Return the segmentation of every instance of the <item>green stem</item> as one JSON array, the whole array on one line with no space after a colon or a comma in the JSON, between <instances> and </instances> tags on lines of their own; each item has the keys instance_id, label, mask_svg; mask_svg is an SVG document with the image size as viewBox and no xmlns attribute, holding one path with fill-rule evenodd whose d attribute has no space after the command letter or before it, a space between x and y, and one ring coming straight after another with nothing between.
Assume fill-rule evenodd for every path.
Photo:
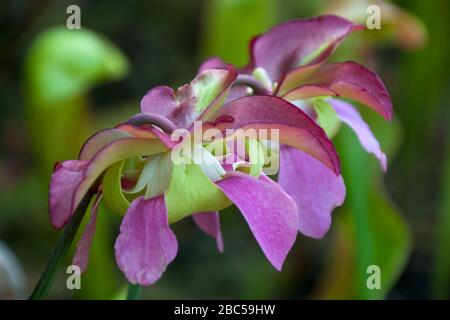
<instances>
[{"instance_id":1,"label":"green stem","mask_svg":"<svg viewBox=\"0 0 450 320\"><path fill-rule=\"evenodd\" d=\"M93 192L88 192L84 197L75 211L71 219L65 228L55 247L44 271L39 281L29 299L36 300L44 299L47 295L51 287L64 258L72 243L82 221L85 213L89 206L93 196Z\"/></svg>"},{"instance_id":2,"label":"green stem","mask_svg":"<svg viewBox=\"0 0 450 320\"><path fill-rule=\"evenodd\" d=\"M130 283L128 287L127 298L127 300L138 300L140 299L141 291L142 287L139 285L134 285Z\"/></svg>"}]
</instances>

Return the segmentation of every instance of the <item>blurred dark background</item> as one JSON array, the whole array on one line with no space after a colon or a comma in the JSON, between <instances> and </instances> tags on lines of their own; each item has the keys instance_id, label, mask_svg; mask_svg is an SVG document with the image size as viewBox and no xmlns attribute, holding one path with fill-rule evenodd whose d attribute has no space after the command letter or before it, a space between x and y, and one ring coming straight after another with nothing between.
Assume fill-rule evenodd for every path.
<instances>
[{"instance_id":1,"label":"blurred dark background","mask_svg":"<svg viewBox=\"0 0 450 320\"><path fill-rule=\"evenodd\" d=\"M178 256L158 283L144 290L144 298L241 298L256 299L269 298L392 299L431 298L449 299L450 290L450 92L448 36L450 29L450 3L444 0L428 1L412 0L394 1L202 0L115 1L2 1L0 17L0 228L0 298L25 298L40 276L58 235L49 225L47 209L47 190L49 175L55 162L75 158L83 141L98 129L112 126L138 112L140 99L152 87L161 83L176 87L194 78L201 60L214 54L239 67L248 61L248 39L282 21L328 13L338 13L361 23L367 20L366 8L371 4L380 6L382 28L352 35L336 52L332 60L356 60L376 70L386 84L394 103L395 119L388 124L371 112L360 109L373 128L389 158L389 171L384 175L373 158L364 154L352 133L343 129L335 139L342 159L348 194L345 206L335 211L332 229L323 240L313 240L300 236L281 273L276 272L267 262L240 215L232 208L221 214L225 245L224 255L217 253L214 242L201 233L188 218L174 226L180 246ZM126 283L113 258L113 246L121 218L102 207L88 271L82 278L82 291L66 290L65 269L61 271L50 294L50 298L123 299ZM65 27L67 16L66 7L76 3L81 9L81 24L83 35L79 37ZM367 290L364 278L367 263L381 265L382 290Z\"/></svg>"}]
</instances>

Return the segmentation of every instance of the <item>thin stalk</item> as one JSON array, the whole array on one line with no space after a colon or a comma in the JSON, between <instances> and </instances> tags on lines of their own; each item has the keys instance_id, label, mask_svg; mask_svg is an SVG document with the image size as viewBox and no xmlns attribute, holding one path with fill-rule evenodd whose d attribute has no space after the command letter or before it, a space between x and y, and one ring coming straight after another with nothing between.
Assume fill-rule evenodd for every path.
<instances>
[{"instance_id":1,"label":"thin stalk","mask_svg":"<svg viewBox=\"0 0 450 320\"><path fill-rule=\"evenodd\" d=\"M138 300L140 299L142 287L139 285L135 285L130 283L128 287L127 298L127 300Z\"/></svg>"},{"instance_id":2,"label":"thin stalk","mask_svg":"<svg viewBox=\"0 0 450 320\"><path fill-rule=\"evenodd\" d=\"M44 299L47 295L52 285L58 271L76 235L80 225L93 197L93 192L89 191L84 197L75 211L71 219L65 228L54 249L43 273L39 281L29 299L32 300L37 300Z\"/></svg>"}]
</instances>

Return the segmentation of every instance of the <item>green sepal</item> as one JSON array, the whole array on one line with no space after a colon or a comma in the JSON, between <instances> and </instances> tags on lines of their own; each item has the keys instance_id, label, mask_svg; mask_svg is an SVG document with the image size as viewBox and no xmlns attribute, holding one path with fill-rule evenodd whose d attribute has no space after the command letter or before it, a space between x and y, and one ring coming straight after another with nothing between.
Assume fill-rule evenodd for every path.
<instances>
[{"instance_id":1,"label":"green sepal","mask_svg":"<svg viewBox=\"0 0 450 320\"><path fill-rule=\"evenodd\" d=\"M313 102L313 107L317 115L317 120L318 124L322 127L329 138L332 138L337 132L340 126L341 122L334 108L330 104L325 101L321 99L315 99Z\"/></svg>"},{"instance_id":2,"label":"green sepal","mask_svg":"<svg viewBox=\"0 0 450 320\"><path fill-rule=\"evenodd\" d=\"M122 171L125 161L120 161L113 165L107 170L102 182L103 190L103 199L106 205L114 212L119 214L124 215L128 209L129 205L129 202L124 195L122 191L121 183L121 179Z\"/></svg>"},{"instance_id":3,"label":"green sepal","mask_svg":"<svg viewBox=\"0 0 450 320\"><path fill-rule=\"evenodd\" d=\"M225 195L203 172L199 166L195 164L174 164L169 187L165 194L165 199L169 217L169 223L172 224L186 217L199 212L212 212L224 209L233 203L229 200Z\"/></svg>"},{"instance_id":4,"label":"green sepal","mask_svg":"<svg viewBox=\"0 0 450 320\"><path fill-rule=\"evenodd\" d=\"M264 150L256 139L250 139L246 141L246 145L249 158L250 165L250 169L249 173L250 175L255 177L259 177L261 173L264 166L265 162Z\"/></svg>"}]
</instances>

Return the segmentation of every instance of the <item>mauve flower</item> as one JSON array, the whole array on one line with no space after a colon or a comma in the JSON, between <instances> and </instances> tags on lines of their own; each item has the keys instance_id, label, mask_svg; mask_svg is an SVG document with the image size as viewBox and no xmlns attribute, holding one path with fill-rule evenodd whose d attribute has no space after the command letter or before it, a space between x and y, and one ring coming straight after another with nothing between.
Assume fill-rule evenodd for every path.
<instances>
[{"instance_id":1,"label":"mauve flower","mask_svg":"<svg viewBox=\"0 0 450 320\"><path fill-rule=\"evenodd\" d=\"M74 260L84 271L87 266L89 250L94 235L98 205L102 200L116 212L125 214L115 246L116 261L128 280L133 284L149 285L158 280L177 253L177 240L169 225L192 215L198 226L208 234L216 238L219 250L224 249L217 212L235 203L244 217L267 258L278 271L296 239L299 211L296 202L276 183L262 173L262 164L253 161L252 151L241 159L237 157L231 166L221 165L215 155L208 151L208 145L218 141L191 139L190 133L195 133L195 120L202 120L205 127L227 134L229 129L278 129L280 143L302 151L305 156L317 159L319 164L329 168L329 174L339 175L340 169L338 157L332 144L323 130L300 109L281 98L272 96L243 97L224 104L225 98L237 75L231 66L222 69L205 69L188 85L182 86L175 92L170 87L160 86L149 91L141 103L142 112L128 122L117 127L99 132L89 139L83 147L78 160L70 160L57 165L51 180L49 197L51 222L57 228L62 228L70 219L81 200L89 190L94 190L98 195L92 210L90 220L78 245ZM187 145L194 152L208 159L208 163L192 162L194 156L181 153L182 163L173 163L171 156ZM174 142L170 136L170 132L183 127L186 134ZM260 142L252 139L249 143L249 151L254 145L259 151ZM236 156L232 154L219 154L218 157Z\"/></svg>"},{"instance_id":2,"label":"mauve flower","mask_svg":"<svg viewBox=\"0 0 450 320\"><path fill-rule=\"evenodd\" d=\"M373 134L356 109L342 98L359 102L374 110L388 120L392 117L392 103L384 84L374 72L354 62L331 63L326 61L341 41L353 31L363 29L363 27L341 17L332 15L328 15L315 18L290 21L276 26L267 32L254 38L250 44L250 62L242 69L231 91L229 100L249 95L271 95L280 97L304 111L322 126L330 137L334 135L339 127L340 122L347 124L357 135L364 149L378 157L383 170L387 169L386 158ZM331 226L331 214L334 208L343 204L345 197L345 185L341 176L337 176L321 163L302 151L282 145L280 149L280 167L278 182L283 188L296 202L299 209L299 232L311 237L322 238ZM209 68L224 68L224 62L218 58L211 58L203 63L199 71Z\"/></svg>"}]
</instances>

